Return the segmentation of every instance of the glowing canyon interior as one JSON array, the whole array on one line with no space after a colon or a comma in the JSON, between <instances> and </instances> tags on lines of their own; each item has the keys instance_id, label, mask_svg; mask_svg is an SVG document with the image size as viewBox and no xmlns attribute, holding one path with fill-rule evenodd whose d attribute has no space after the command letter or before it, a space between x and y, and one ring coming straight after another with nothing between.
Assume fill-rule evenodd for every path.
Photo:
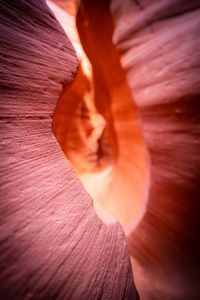
<instances>
[{"instance_id":1,"label":"glowing canyon interior","mask_svg":"<svg viewBox=\"0 0 200 300\"><path fill-rule=\"evenodd\" d=\"M61 300L65 299L80 300L94 299L115 300L131 299L152 300L200 300L199 282L200 278L200 230L199 226L200 204L200 45L199 37L200 27L200 0L172 0L155 1L147 0L47 0L1 0L0 5L0 144L1 155L0 174L0 300Z\"/></svg>"}]
</instances>

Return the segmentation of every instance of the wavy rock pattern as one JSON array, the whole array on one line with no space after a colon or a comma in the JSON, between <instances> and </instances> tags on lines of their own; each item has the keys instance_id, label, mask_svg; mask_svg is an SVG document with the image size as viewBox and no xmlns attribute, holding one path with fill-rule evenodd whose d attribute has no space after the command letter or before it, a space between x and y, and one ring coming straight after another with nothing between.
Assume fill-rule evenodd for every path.
<instances>
[{"instance_id":1,"label":"wavy rock pattern","mask_svg":"<svg viewBox=\"0 0 200 300\"><path fill-rule=\"evenodd\" d=\"M74 29L69 28L75 13L74 1L55 0L68 12L65 28L83 61L77 73L78 61L72 46L50 10L42 0L18 1L0 1L0 108L0 149L1 153L0 176L0 299L137 299L126 245L121 227L115 220L99 211L102 207L120 220L126 233L136 281L142 299L199 300L199 253L200 249L199 228L200 112L198 101L200 92L199 71L200 50L198 37L200 26L199 15L200 1L173 0L155 1L146 0L126 1L111 0L109 6L107 1L82 1L77 15L77 26L83 47L92 65L86 64L89 69L84 67L84 56ZM52 132L52 117L54 121L54 132L63 150L70 159L83 183L96 202L95 208L100 217L95 212L92 201L61 151ZM93 68L93 80L90 74Z\"/></svg>"},{"instance_id":2,"label":"wavy rock pattern","mask_svg":"<svg viewBox=\"0 0 200 300\"><path fill-rule=\"evenodd\" d=\"M198 300L200 296L199 291L199 253L200 249L199 230L199 206L200 191L199 186L200 154L200 107L199 103L200 86L199 73L200 45L198 37L200 28L200 1L173 0L155 1L146 0L126 1L110 0L110 9L105 5L106 1L92 1L86 0L81 3L77 21L81 41L94 69L96 89L95 100L97 111L105 115L105 111L112 116L113 129L117 142L124 139L127 143L125 148L119 147L113 163L111 161L112 172L100 179L97 194L92 196L99 202L98 196L104 194L104 207L109 211L107 204L112 199L112 207L110 211L123 222L135 218L133 206L126 204L133 199L141 199L133 193L130 197L132 183L133 190L138 187L137 176L141 171L140 161L141 157L133 154L138 145L138 139L134 139L138 134L141 138L143 130L145 141L139 147L144 150L147 145L150 156L150 185L148 202L144 217L135 230L133 226L124 226L128 236L129 250L132 257L134 273L142 299ZM119 71L119 64L115 56L116 50L111 50L111 46L106 39L112 35L113 42L119 50L121 63L126 73L128 82L126 86L126 91L122 88L121 81L123 70ZM127 99L131 100L135 114L130 115L131 122L126 124L127 118L125 111L125 103ZM110 32L108 12L109 10L115 22L113 34ZM116 94L122 118L120 123L115 108ZM116 212L113 207L119 204L121 199L128 202ZM127 207L131 217L123 219L123 212ZM139 117L143 127L134 127L132 122L138 122ZM88 139L82 139L83 146L88 150ZM71 152L68 146L62 148L68 156ZM112 104L102 110L103 101ZM76 132L80 132L84 125L76 127ZM109 189L110 183L115 182L114 188ZM74 165L80 165L80 159L78 163L72 158ZM90 118L89 110L85 109L88 119ZM117 86L115 97L108 97L112 95ZM125 184L130 180L128 187L122 182L125 177ZM63 96L63 102L69 100ZM145 165L148 171L148 161ZM129 87L131 91L126 94ZM77 135L73 138L77 141ZM106 121L107 127L110 122ZM109 190L113 192L112 197Z\"/></svg>"},{"instance_id":3,"label":"wavy rock pattern","mask_svg":"<svg viewBox=\"0 0 200 300\"><path fill-rule=\"evenodd\" d=\"M118 222L110 218L106 224L98 218L94 210L92 201L75 174L69 163L65 158L52 132L52 118L55 106L64 86L69 85L74 80L78 64L74 49L56 20L44 1L34 0L27 1L23 0L13 1L0 1L0 48L1 56L0 73L0 104L1 108L0 123L0 133L1 137L0 146L1 155L0 172L0 196L0 299L49 299L136 299L137 295L133 282L131 267L123 232Z\"/></svg>"},{"instance_id":4,"label":"wavy rock pattern","mask_svg":"<svg viewBox=\"0 0 200 300\"><path fill-rule=\"evenodd\" d=\"M138 274L136 280L143 299L199 299L199 253L200 249L199 230L199 206L200 192L199 186L200 158L200 107L199 103L200 87L199 67L200 53L200 46L198 35L200 28L200 1L150 1L146 0L132 1L112 1L111 8L116 23L113 39L121 54L121 61L126 71L132 94L140 112L145 138L151 157L151 185L148 205L146 214L136 231L128 237L130 253L139 261Z\"/></svg>"},{"instance_id":5,"label":"wavy rock pattern","mask_svg":"<svg viewBox=\"0 0 200 300\"><path fill-rule=\"evenodd\" d=\"M89 76L83 66L70 89L64 92L57 105L54 117L54 128L55 134L64 152L75 167L86 189L95 201L95 205L116 217L122 224L126 232L130 232L137 224L145 212L149 183L149 157L145 144L137 109L133 101L125 75L120 63L118 52L112 43L113 22L107 5L101 1L95 1L95 7L88 1L82 1L77 18L77 26L82 45L92 64L92 70ZM104 20L106 32L103 36L100 19ZM82 54L83 64L86 60Z\"/></svg>"}]
</instances>

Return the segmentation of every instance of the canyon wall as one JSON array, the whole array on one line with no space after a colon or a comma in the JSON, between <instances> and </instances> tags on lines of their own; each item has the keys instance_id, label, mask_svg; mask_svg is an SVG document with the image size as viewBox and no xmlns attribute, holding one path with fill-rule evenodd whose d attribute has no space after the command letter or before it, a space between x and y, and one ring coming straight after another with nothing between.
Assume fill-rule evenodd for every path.
<instances>
[{"instance_id":1,"label":"canyon wall","mask_svg":"<svg viewBox=\"0 0 200 300\"><path fill-rule=\"evenodd\" d=\"M78 67L78 61L72 45L51 11L44 1L34 0L26 1L22 0L12 1L0 1L0 50L1 54L0 69L0 149L1 153L0 174L0 294L1 300L12 299L92 299L139 299L134 285L130 260L122 229L118 222L109 216L103 221L98 217L93 207L93 201L86 192L58 144L53 134L52 127L52 119L56 103L65 87L73 83Z\"/></svg>"},{"instance_id":2,"label":"canyon wall","mask_svg":"<svg viewBox=\"0 0 200 300\"><path fill-rule=\"evenodd\" d=\"M1 153L0 174L0 299L139 299L133 281L129 253L131 257L134 278L142 300L198 300L200 296L199 290L200 266L199 258L200 246L199 234L200 164L200 78L199 74L200 44L198 37L200 26L200 1L172 0L157 1L143 0L82 1L77 12L74 1L54 0L68 15L63 12L61 20L65 33L44 0L0 1L0 148ZM113 215L121 222L127 239L128 250L122 228L116 220L105 213L102 209ZM80 41L90 61L87 65L88 69L84 67L85 54L80 49ZM50 7L59 14L59 8L49 1ZM76 36L76 29L69 26L77 26L80 39ZM76 48L81 64L80 66L72 42ZM71 41L66 36L67 31Z\"/></svg>"},{"instance_id":3,"label":"canyon wall","mask_svg":"<svg viewBox=\"0 0 200 300\"><path fill-rule=\"evenodd\" d=\"M91 168L87 177L80 174L86 188L97 202L104 200L103 207L120 220L126 233L136 281L142 299L184 299L199 300L199 253L200 249L199 230L199 206L200 191L199 186L200 154L200 107L199 103L200 83L199 75L200 45L198 37L200 26L200 1L151 1L147 0L133 1L95 1L86 0L81 2L77 17L77 25L82 45L92 65L93 71L92 87L94 91L93 101L98 112L103 115L108 127L113 126L113 134L116 138L116 145L112 147L114 155L114 163L111 163L111 171L105 174L100 170L101 177L98 181L92 180L96 174ZM64 151L70 158L72 147L79 155L82 150L78 142L69 145L71 137L56 133ZM60 103L60 113L69 100L66 92ZM142 214L138 215L135 203L141 204ZM146 186L147 202L141 195ZM88 138L83 141L84 147L89 148ZM151 176L145 182L144 170ZM73 165L81 165L72 158ZM139 178L143 180L144 186L139 184ZM76 127L76 134L81 131L80 127ZM78 141L78 136L73 136L74 140ZM134 225L132 218L137 221ZM87 184L91 180L93 185ZM101 198L102 193L106 196ZM127 215L123 212L127 210ZM148 159L149 152L150 164Z\"/></svg>"},{"instance_id":4,"label":"canyon wall","mask_svg":"<svg viewBox=\"0 0 200 300\"><path fill-rule=\"evenodd\" d=\"M111 3L111 8L115 21L115 31L112 39L120 52L122 65L126 71L129 84L132 94L140 112L145 140L149 150L151 162L151 182L147 212L135 232L128 237L130 253L136 258L135 265L139 262L138 271L138 288L142 291L141 296L145 299L199 299L199 261L200 241L199 236L200 182L199 178L200 170L200 106L199 102L200 92L200 44L198 36L200 29L200 1L151 1L147 0L131 1L113 1Z\"/></svg>"}]
</instances>

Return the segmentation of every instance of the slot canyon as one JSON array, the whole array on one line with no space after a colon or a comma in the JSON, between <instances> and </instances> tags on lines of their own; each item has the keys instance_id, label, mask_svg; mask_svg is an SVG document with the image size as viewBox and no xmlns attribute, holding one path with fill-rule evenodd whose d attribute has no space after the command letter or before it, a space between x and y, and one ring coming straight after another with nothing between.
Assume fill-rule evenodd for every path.
<instances>
[{"instance_id":1,"label":"slot canyon","mask_svg":"<svg viewBox=\"0 0 200 300\"><path fill-rule=\"evenodd\" d=\"M200 0L94 0L0 0L0 154L0 300L88 300L102 299L107 300L200 300L200 294L200 75Z\"/></svg>"}]
</instances>

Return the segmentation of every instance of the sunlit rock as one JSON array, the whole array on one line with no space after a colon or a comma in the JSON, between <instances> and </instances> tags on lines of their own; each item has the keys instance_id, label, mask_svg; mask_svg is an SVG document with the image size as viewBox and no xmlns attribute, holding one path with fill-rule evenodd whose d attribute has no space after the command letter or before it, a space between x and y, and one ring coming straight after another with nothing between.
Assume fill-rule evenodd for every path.
<instances>
[{"instance_id":1,"label":"sunlit rock","mask_svg":"<svg viewBox=\"0 0 200 300\"><path fill-rule=\"evenodd\" d=\"M149 185L149 156L144 140L137 108L133 101L130 90L126 80L125 74L120 64L118 52L112 43L112 31L113 26L111 16L107 7L101 3L95 2L96 11L89 3L86 8L81 4L77 18L77 24L80 38L85 51L93 66L88 66L88 62L84 55L79 54L82 65L72 86L64 91L56 107L54 115L54 132L64 152L74 166L86 189L94 200L97 213L99 208L104 210L119 220L127 233L134 229L145 212ZM99 19L104 19L107 34L102 35L102 29Z\"/></svg>"},{"instance_id":2,"label":"sunlit rock","mask_svg":"<svg viewBox=\"0 0 200 300\"><path fill-rule=\"evenodd\" d=\"M200 108L199 104L200 82L199 69L200 49L199 36L200 24L199 1L170 0L162 1L141 0L137 1L97 1L93 2L84 0L79 8L77 23L82 45L93 67L94 79L91 85L85 77L85 89L95 90L95 97L89 96L95 104L95 114L103 114L103 122L99 123L99 131L106 124L107 132L110 123L113 140L104 134L100 142L105 140L109 154L104 162L108 167L95 172L92 168L95 164L88 164L86 152L91 153L90 140L86 134L90 127L90 132L95 132L96 127L92 125L89 110L84 108L77 118L75 129L74 143L69 144L72 137L59 134L57 136L66 155L71 156L71 160L86 188L93 196L94 200L120 220L126 232L136 280L142 299L170 299L199 300L199 253L200 249L199 232L199 208L200 191L199 186L200 154ZM122 117L120 123L113 105L117 95ZM92 148L94 150L93 163L100 164L97 153L97 137ZM131 100L129 120L125 114L127 99ZM126 148L118 147L121 137L124 137ZM113 28L110 32L109 17L111 13L114 23ZM115 54L118 48L121 65L120 69ZM143 197L135 191L145 192L145 201L140 201ZM60 103L68 103L67 92ZM127 83L121 76L116 79L118 74L126 74ZM80 96L82 103L86 103L83 92ZM85 164L83 169L79 170L80 162ZM134 204L138 202L140 209L135 209ZM80 148L80 135L84 137ZM107 115L112 115L112 121L108 120ZM90 167L86 176L86 165ZM82 152L82 158L76 160ZM84 120L85 111L88 118ZM128 119L132 125L127 125ZM113 97L113 90L117 90Z\"/></svg>"}]
</instances>

